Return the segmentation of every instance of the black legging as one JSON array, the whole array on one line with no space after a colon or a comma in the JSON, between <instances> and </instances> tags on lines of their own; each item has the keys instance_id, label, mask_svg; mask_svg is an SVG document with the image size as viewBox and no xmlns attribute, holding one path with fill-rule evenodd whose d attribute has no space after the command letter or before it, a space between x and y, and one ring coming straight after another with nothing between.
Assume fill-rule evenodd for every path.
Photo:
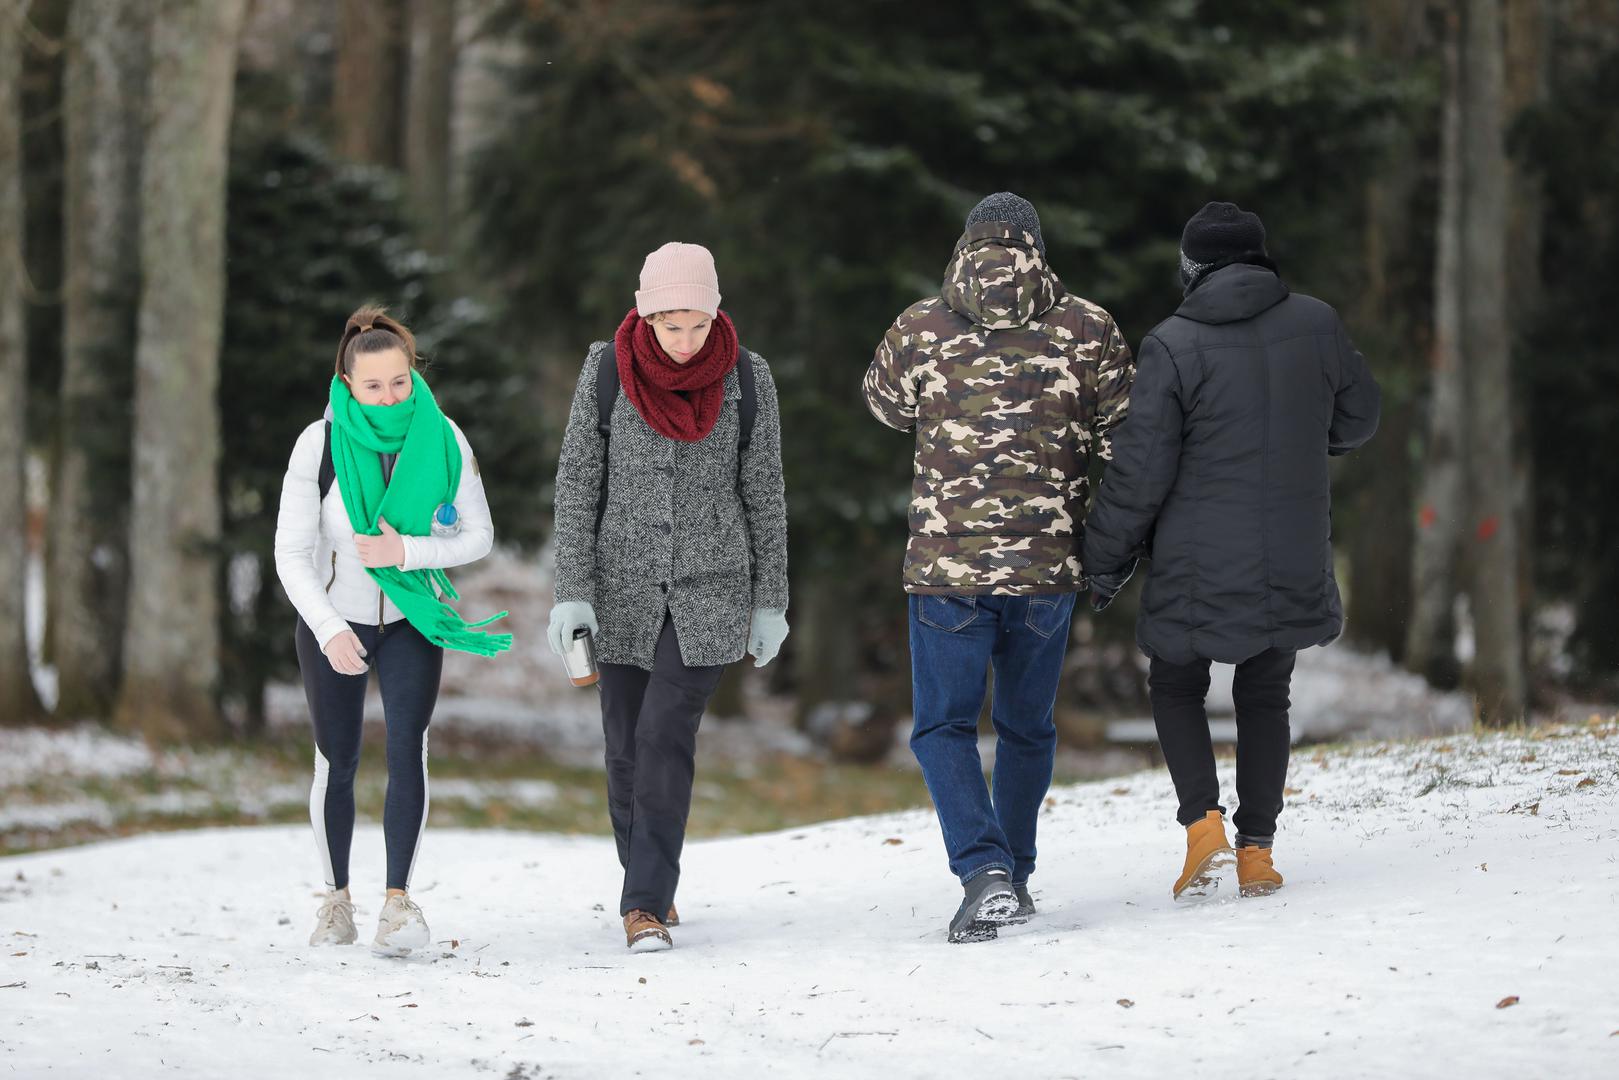
<instances>
[{"instance_id":1,"label":"black legging","mask_svg":"<svg viewBox=\"0 0 1619 1080\"><path fill-rule=\"evenodd\" d=\"M379 678L386 727L387 787L383 819L387 858L387 889L407 889L427 815L426 734L438 693L444 652L403 619L382 628L349 623L367 653L365 659ZM335 671L301 618L296 627L296 647L317 747L310 811L328 887L345 888L349 880L349 860L355 816L353 783L360 759L363 715L368 675L346 676Z\"/></svg>"},{"instance_id":2,"label":"black legging","mask_svg":"<svg viewBox=\"0 0 1619 1080\"><path fill-rule=\"evenodd\" d=\"M1235 666L1233 689L1237 725L1236 774L1238 808L1232 819L1241 839L1266 840L1273 836L1282 806L1290 748L1289 714L1291 677L1296 659L1296 651L1272 648ZM1179 800L1178 821L1187 826L1203 818L1207 810L1226 811L1219 798L1219 785L1204 699L1210 686L1210 660L1198 660L1179 666L1154 658L1150 664L1149 689L1159 743Z\"/></svg>"}]
</instances>

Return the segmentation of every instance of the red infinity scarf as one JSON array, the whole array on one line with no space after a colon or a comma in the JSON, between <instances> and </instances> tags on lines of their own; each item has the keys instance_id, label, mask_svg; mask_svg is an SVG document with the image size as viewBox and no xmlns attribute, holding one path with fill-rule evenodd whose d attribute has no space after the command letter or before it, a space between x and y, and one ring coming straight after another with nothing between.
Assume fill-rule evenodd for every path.
<instances>
[{"instance_id":1,"label":"red infinity scarf","mask_svg":"<svg viewBox=\"0 0 1619 1080\"><path fill-rule=\"evenodd\" d=\"M722 310L717 315L702 349L686 364L677 363L659 346L651 325L632 308L619 327L614 340L621 388L633 406L653 430L668 438L686 442L699 442L713 430L723 405L725 376L736 367L739 352L738 339L732 322Z\"/></svg>"}]
</instances>

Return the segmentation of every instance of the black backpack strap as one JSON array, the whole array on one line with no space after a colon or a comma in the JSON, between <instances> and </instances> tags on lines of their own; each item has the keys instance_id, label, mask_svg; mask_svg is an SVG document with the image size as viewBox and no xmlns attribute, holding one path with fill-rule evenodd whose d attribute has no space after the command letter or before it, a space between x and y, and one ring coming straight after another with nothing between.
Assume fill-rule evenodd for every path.
<instances>
[{"instance_id":1,"label":"black backpack strap","mask_svg":"<svg viewBox=\"0 0 1619 1080\"><path fill-rule=\"evenodd\" d=\"M615 344L610 341L600 359L597 373L598 429L603 442L602 474L595 525L598 534L606 511L608 495L608 462L607 443L611 436L611 419L619 392L620 386Z\"/></svg>"},{"instance_id":2,"label":"black backpack strap","mask_svg":"<svg viewBox=\"0 0 1619 1080\"><path fill-rule=\"evenodd\" d=\"M619 391L619 375L614 342L608 342L597 370L598 427L603 439L610 438L611 418Z\"/></svg>"},{"instance_id":3,"label":"black backpack strap","mask_svg":"<svg viewBox=\"0 0 1619 1080\"><path fill-rule=\"evenodd\" d=\"M757 394L755 382L756 378L752 354L742 349L741 358L737 368L741 394L739 406L739 462L750 446L757 412Z\"/></svg>"},{"instance_id":4,"label":"black backpack strap","mask_svg":"<svg viewBox=\"0 0 1619 1080\"><path fill-rule=\"evenodd\" d=\"M318 481L320 497L323 501L330 491L335 481L335 467L333 459L331 438L332 434L332 421L326 420L324 427L323 451L318 473Z\"/></svg>"}]
</instances>

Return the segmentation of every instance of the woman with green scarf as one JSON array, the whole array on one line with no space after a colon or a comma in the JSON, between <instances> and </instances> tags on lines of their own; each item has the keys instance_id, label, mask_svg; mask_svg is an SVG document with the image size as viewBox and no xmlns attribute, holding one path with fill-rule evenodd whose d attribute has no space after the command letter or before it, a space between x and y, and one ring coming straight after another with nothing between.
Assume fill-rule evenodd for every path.
<instances>
[{"instance_id":1,"label":"woman with green scarf","mask_svg":"<svg viewBox=\"0 0 1619 1080\"><path fill-rule=\"evenodd\" d=\"M367 674L376 668L385 716L388 775L384 822L387 868L386 893L373 950L400 956L429 942L428 924L407 891L427 815L427 728L436 702L445 648L489 656L510 648L511 636L481 629L506 613L468 624L449 603L458 597L443 570L482 559L493 547L493 527L476 461L461 430L442 414L419 372L414 336L379 308L363 307L349 318L341 340L325 418L306 427L293 451L283 485L275 543L277 573L299 617L294 636L316 743L310 813L327 888L310 944L353 944L357 937L347 871L355 816L353 786L359 759Z\"/></svg>"}]
</instances>

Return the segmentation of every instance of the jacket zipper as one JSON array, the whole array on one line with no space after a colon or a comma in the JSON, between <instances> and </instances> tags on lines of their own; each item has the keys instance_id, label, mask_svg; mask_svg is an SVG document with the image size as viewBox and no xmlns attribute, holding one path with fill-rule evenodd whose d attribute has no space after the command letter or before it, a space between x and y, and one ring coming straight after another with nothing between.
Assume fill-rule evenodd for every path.
<instances>
[{"instance_id":1,"label":"jacket zipper","mask_svg":"<svg viewBox=\"0 0 1619 1080\"><path fill-rule=\"evenodd\" d=\"M381 635L384 631L383 613L384 599L385 595L379 587L378 612L378 622L377 626L378 634Z\"/></svg>"},{"instance_id":2,"label":"jacket zipper","mask_svg":"<svg viewBox=\"0 0 1619 1080\"><path fill-rule=\"evenodd\" d=\"M336 569L336 552L334 548L331 555L331 574L325 590L328 594L335 583Z\"/></svg>"}]
</instances>

